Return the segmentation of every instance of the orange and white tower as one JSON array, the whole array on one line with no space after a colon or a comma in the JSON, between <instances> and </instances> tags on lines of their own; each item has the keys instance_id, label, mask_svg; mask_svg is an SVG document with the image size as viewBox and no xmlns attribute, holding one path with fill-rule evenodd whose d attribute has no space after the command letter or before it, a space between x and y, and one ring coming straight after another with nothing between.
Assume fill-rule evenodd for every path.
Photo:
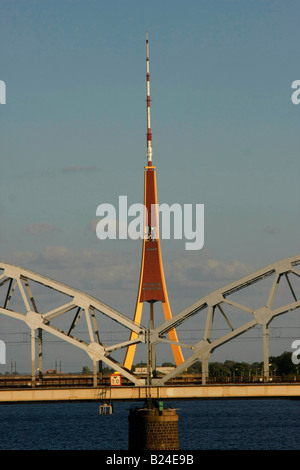
<instances>
[{"instance_id":1,"label":"orange and white tower","mask_svg":"<svg viewBox=\"0 0 300 470\"><path fill-rule=\"evenodd\" d=\"M146 58L147 110L147 166L145 166L144 181L144 195L145 217L145 223L140 277L134 320L137 324L141 324L142 311L144 302L150 303L150 328L153 328L154 320L154 304L157 302L162 302L164 316L166 321L172 318L171 310L168 297L162 261L159 234L158 212L152 208L157 208L156 171L156 167L152 165L152 139L151 124L150 101L150 83L149 60L148 32L146 35ZM169 330L169 338L172 342L172 350L177 367L184 359L179 345L173 343L178 341L177 335L175 329ZM124 366L130 370L132 365L137 344L133 344L128 347L124 361ZM131 332L131 341L137 337L137 333Z\"/></svg>"}]
</instances>

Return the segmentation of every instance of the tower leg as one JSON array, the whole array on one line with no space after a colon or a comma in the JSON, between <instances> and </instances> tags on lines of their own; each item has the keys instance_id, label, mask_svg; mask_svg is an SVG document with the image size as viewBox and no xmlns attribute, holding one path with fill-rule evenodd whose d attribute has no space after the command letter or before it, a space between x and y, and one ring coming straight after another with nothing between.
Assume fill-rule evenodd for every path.
<instances>
[{"instance_id":1,"label":"tower leg","mask_svg":"<svg viewBox=\"0 0 300 470\"><path fill-rule=\"evenodd\" d=\"M124 367L128 369L129 370L131 370L135 352L136 348L136 344L131 344L127 349L124 361ZM142 323L141 322L143 303L139 302L138 301L136 308L136 310L134 318L134 322L140 325ZM136 332L132 331L131 333L130 340L136 339L138 335Z\"/></svg>"},{"instance_id":2,"label":"tower leg","mask_svg":"<svg viewBox=\"0 0 300 470\"><path fill-rule=\"evenodd\" d=\"M184 363L184 358L180 346L172 344L172 350L176 365L177 366L179 366L183 361ZM163 302L163 309L166 322L172 318L170 306L168 300L167 302ZM178 339L177 334L175 329L173 329L169 331L169 339L172 341L178 342Z\"/></svg>"},{"instance_id":3,"label":"tower leg","mask_svg":"<svg viewBox=\"0 0 300 470\"><path fill-rule=\"evenodd\" d=\"M136 349L136 344L128 346L124 361L124 366L129 370L131 370L134 357ZM180 346L172 344L171 346L175 362L177 366L184 362L184 358ZM143 303L138 301L137 305L134 320L135 323L141 324L142 311L143 307ZM172 318L170 306L168 301L162 303L163 305L164 316L166 321ZM177 334L175 329L171 329L168 334L171 341L178 342ZM130 340L137 338L137 333L132 331L131 333ZM151 309L150 311L150 322L153 321L153 317L151 321ZM151 303L150 308L154 305Z\"/></svg>"},{"instance_id":4,"label":"tower leg","mask_svg":"<svg viewBox=\"0 0 300 470\"><path fill-rule=\"evenodd\" d=\"M150 349L151 365L153 373L154 374L155 374L156 366L156 350L155 345L150 345ZM150 330L154 328L154 303L152 302L150 302L150 319L149 326Z\"/></svg>"}]
</instances>

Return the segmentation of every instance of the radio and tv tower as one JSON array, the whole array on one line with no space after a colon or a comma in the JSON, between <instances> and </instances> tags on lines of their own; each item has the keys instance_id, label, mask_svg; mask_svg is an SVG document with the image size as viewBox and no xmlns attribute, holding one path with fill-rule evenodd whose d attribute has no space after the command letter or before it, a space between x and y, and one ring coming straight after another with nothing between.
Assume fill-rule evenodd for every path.
<instances>
[{"instance_id":1,"label":"radio and tv tower","mask_svg":"<svg viewBox=\"0 0 300 470\"><path fill-rule=\"evenodd\" d=\"M143 243L140 277L134 320L137 324L141 324L142 311L144 302L148 302L150 306L150 330L154 326L154 304L157 302L162 302L164 316L166 321L172 318L165 280L160 247L158 215L157 211L150 210L153 204L157 209L156 172L156 167L152 165L152 139L151 124L150 101L150 84L149 59L148 32L146 35L146 57L147 123L147 166L145 166L144 179L145 232ZM173 343L178 341L177 335L175 329L169 330L169 339L172 341L172 350L177 367L184 359L179 345ZM133 344L128 347L124 361L124 366L130 370L132 365L137 344ZM137 337L137 333L131 332L131 341Z\"/></svg>"}]
</instances>

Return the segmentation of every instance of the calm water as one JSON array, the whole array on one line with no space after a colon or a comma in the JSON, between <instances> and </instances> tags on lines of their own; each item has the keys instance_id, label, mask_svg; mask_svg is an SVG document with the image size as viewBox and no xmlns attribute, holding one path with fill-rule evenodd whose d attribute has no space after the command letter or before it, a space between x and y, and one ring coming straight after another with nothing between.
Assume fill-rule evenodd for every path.
<instances>
[{"instance_id":1,"label":"calm water","mask_svg":"<svg viewBox=\"0 0 300 470\"><path fill-rule=\"evenodd\" d=\"M300 450L300 400L272 400L181 401L163 404L178 409L179 423L180 450ZM0 450L128 450L128 420L129 408L137 405L128 403L115 403L113 416L99 416L99 403L89 402L87 403L27 404L0 405Z\"/></svg>"}]
</instances>

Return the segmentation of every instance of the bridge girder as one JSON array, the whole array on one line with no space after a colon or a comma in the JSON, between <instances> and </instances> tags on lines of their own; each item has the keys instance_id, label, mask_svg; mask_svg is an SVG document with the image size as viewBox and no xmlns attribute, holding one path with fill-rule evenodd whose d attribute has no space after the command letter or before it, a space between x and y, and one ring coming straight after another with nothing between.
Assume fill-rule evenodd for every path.
<instances>
[{"instance_id":1,"label":"bridge girder","mask_svg":"<svg viewBox=\"0 0 300 470\"><path fill-rule=\"evenodd\" d=\"M145 342L145 330L142 325L137 325L127 317L93 297L59 282L29 270L22 267L0 262L0 288L5 290L0 310L0 314L25 322L32 331L41 329L85 351L93 361L102 361L138 385L142 383L131 372L125 369L114 359L110 356L111 352L119 349L135 342ZM112 346L108 346L101 343L95 312L99 312L109 319L114 321L126 328L129 332L134 331L139 335L136 340L117 343ZM38 310L39 300L32 292L33 285L38 285L48 288L48 293L62 294L64 299L56 308ZM76 324L82 314L85 318L88 339L84 341L74 335ZM56 319L73 311L77 312L71 316L71 320L66 331L60 329L52 323ZM18 298L19 310L11 308L11 304L18 291Z\"/></svg>"},{"instance_id":2,"label":"bridge girder","mask_svg":"<svg viewBox=\"0 0 300 470\"><path fill-rule=\"evenodd\" d=\"M183 363L154 384L161 385L185 370L195 362L200 359L205 362L214 350L258 325L262 326L264 330L264 335L268 335L267 328L272 319L279 315L295 310L300 307L300 302L297 298L288 275L292 273L298 278L300 278L300 272L295 267L300 264L300 255L284 259L248 275L239 280L232 283L207 295L185 309L170 320L157 328L153 332L153 337L160 338L164 337L170 328L176 328L205 309L207 310L204 334L201 339L191 346L192 354ZM265 305L259 308L254 309L230 299L229 296L243 289L250 287L254 284L264 280L273 275L273 282L269 291ZM223 304L226 304L246 312L250 315L250 320L235 328L230 324L222 308ZM211 335L214 316L214 312L218 308L229 325L231 331L223 335L216 340L212 340ZM285 277L288 286L293 297L294 301L277 308L272 309L275 296L280 282ZM263 361L266 363L266 356Z\"/></svg>"},{"instance_id":3,"label":"bridge girder","mask_svg":"<svg viewBox=\"0 0 300 470\"><path fill-rule=\"evenodd\" d=\"M43 330L85 351L94 362L102 361L137 385L145 384L111 356L113 352L133 344L149 342L148 346L166 343L175 343L165 337L171 329L178 327L196 315L203 315L203 311L207 310L203 337L197 339L194 344L183 343L179 340L178 344L190 354L183 363L162 378L152 380L152 385L163 385L169 380L178 375L199 359L204 363L214 350L258 325L262 326L266 339L268 334L267 327L274 317L298 309L300 304L289 276L293 274L299 280L300 272L296 267L300 264L300 254L274 263L205 296L166 322L148 332L146 328L136 323L99 300L87 294L22 267L0 262L0 293L2 297L0 301L0 314L23 321L32 330L32 335L37 330ZM255 309L249 307L232 299L231 295L254 284L272 276L273 280L265 305ZM98 328L97 313L104 317L117 323L130 333L134 330L139 336L133 340L119 342L111 345L103 344L100 340L102 325ZM62 294L64 298L55 308L51 307L42 310L38 307L40 303L39 299L32 291L33 284L45 287L53 293ZM273 309L274 300L279 284L285 279L294 301ZM232 326L224 311L225 305L235 308L247 313L251 319L237 327ZM217 339L212 339L212 329L216 310L224 317L230 331ZM83 340L73 334L80 317L84 318L87 331L87 339ZM71 321L67 330L60 329L55 324L56 319L64 316L71 313ZM13 300L18 291L19 308L12 307Z\"/></svg>"}]
</instances>

